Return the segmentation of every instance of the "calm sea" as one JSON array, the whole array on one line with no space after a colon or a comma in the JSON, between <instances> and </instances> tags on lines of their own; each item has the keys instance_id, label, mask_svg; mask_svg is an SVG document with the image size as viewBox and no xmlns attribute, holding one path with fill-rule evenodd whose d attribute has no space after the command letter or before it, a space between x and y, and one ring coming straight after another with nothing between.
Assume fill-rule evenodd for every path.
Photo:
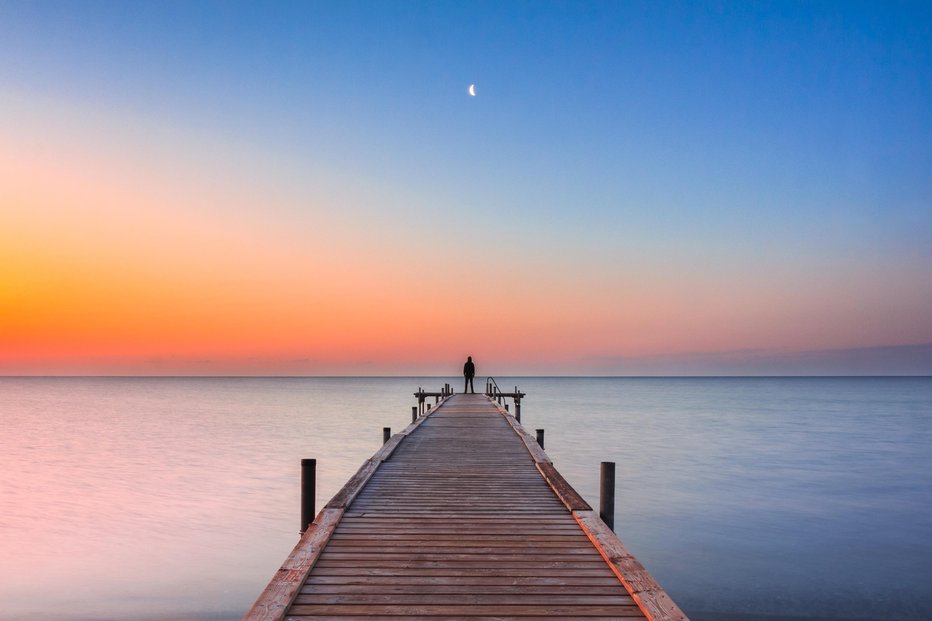
<instances>
[{"instance_id":1,"label":"calm sea","mask_svg":"<svg viewBox=\"0 0 932 621\"><path fill-rule=\"evenodd\" d=\"M719 379L503 378L498 383L527 391L522 414L527 428L546 428L546 449L561 472L592 503L597 503L599 461L616 460L618 483L616 531L694 621L761 619L756 615L809 618L928 621L932 610L932 378ZM435 389L452 378L222 379L0 378L0 620L237 619L247 610L297 540L299 460L305 456L318 458L320 507L380 445L383 425L400 431L410 420L411 393L420 386Z\"/></svg>"}]
</instances>

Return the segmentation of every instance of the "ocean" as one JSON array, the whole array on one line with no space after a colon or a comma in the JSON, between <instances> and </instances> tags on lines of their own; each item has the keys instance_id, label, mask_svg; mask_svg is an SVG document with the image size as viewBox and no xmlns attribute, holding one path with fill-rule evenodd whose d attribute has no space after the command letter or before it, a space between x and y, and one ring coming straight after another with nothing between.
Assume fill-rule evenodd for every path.
<instances>
[{"instance_id":1,"label":"ocean","mask_svg":"<svg viewBox=\"0 0 932 621\"><path fill-rule=\"evenodd\" d=\"M545 428L547 451L560 471L592 505L597 506L599 462L617 462L616 533L694 621L788 619L928 621L932 611L932 378L497 378L500 387L523 389L522 418L527 429ZM458 378L0 378L0 621L229 620L241 618L298 539L300 458L315 457L318 463L318 506L322 506L382 443L382 427L405 428L418 386L436 391L445 381L460 389Z\"/></svg>"}]
</instances>

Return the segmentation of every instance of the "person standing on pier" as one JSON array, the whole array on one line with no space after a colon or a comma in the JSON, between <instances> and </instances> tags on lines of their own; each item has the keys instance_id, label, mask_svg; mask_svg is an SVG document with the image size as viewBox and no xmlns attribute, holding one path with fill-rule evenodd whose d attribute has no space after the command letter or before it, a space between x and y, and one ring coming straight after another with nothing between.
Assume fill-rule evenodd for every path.
<instances>
[{"instance_id":1,"label":"person standing on pier","mask_svg":"<svg viewBox=\"0 0 932 621\"><path fill-rule=\"evenodd\" d=\"M469 356L467 361L464 366L464 371L463 371L465 379L464 392L465 394L468 388L470 392L474 394L473 381L475 374L475 366L472 360L471 356Z\"/></svg>"}]
</instances>

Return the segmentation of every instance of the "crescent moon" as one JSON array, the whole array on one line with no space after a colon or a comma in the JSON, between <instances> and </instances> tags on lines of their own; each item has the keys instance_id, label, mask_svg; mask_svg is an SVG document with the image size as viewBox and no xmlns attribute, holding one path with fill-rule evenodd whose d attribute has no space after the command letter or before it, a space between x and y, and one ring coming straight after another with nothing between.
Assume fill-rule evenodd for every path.
<instances>
[{"instance_id":1,"label":"crescent moon","mask_svg":"<svg viewBox=\"0 0 932 621\"><path fill-rule=\"evenodd\" d=\"M470 84L468 91L469 95L475 97L476 95L475 88L475 84Z\"/></svg>"}]
</instances>

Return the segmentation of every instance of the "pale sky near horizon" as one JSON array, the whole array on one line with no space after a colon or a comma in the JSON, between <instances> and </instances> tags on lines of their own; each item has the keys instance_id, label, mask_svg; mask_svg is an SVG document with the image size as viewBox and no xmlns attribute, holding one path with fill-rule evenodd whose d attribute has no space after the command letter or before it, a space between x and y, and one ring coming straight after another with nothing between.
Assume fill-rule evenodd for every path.
<instances>
[{"instance_id":1,"label":"pale sky near horizon","mask_svg":"<svg viewBox=\"0 0 932 621\"><path fill-rule=\"evenodd\" d=\"M591 3L475 2L11 2L0 4L0 374L451 374L472 354L485 374L932 373L932 5L920 2Z\"/></svg>"}]
</instances>

